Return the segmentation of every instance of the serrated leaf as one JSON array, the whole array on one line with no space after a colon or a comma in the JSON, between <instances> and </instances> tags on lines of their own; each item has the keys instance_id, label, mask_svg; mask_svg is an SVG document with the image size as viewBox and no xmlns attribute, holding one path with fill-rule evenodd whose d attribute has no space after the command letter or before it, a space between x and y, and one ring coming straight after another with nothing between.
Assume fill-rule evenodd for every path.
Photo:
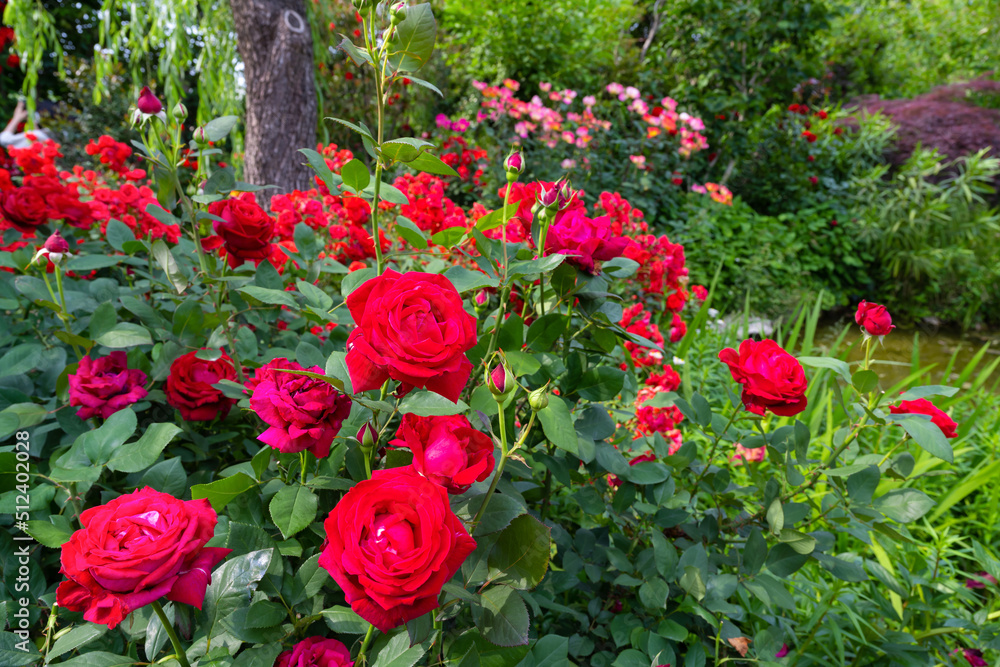
<instances>
[{"instance_id":1,"label":"serrated leaf","mask_svg":"<svg viewBox=\"0 0 1000 667\"><path fill-rule=\"evenodd\" d=\"M299 485L283 487L271 500L269 507L271 518L286 539L306 528L315 518L318 507L318 498L309 488Z\"/></svg>"},{"instance_id":2,"label":"serrated leaf","mask_svg":"<svg viewBox=\"0 0 1000 667\"><path fill-rule=\"evenodd\" d=\"M152 345L152 340L150 332L144 327L137 324L126 322L122 322L117 324L110 330L102 334L95 339L95 343L114 349L119 349L144 345Z\"/></svg>"},{"instance_id":3,"label":"serrated leaf","mask_svg":"<svg viewBox=\"0 0 1000 667\"><path fill-rule=\"evenodd\" d=\"M191 487L192 499L207 498L217 512L237 496L256 486L255 480L245 473L239 472L232 476L217 480L207 484L199 484Z\"/></svg>"},{"instance_id":4,"label":"serrated leaf","mask_svg":"<svg viewBox=\"0 0 1000 667\"><path fill-rule=\"evenodd\" d=\"M509 526L500 532L488 558L489 576L491 580L524 590L532 589L542 581L547 570L550 556L550 529L532 516L526 514L514 518Z\"/></svg>"},{"instance_id":5,"label":"serrated leaf","mask_svg":"<svg viewBox=\"0 0 1000 667\"><path fill-rule=\"evenodd\" d=\"M162 451L183 429L172 423L154 423L148 427L138 441L118 447L113 453L107 464L109 470L131 473L140 472L154 464Z\"/></svg>"},{"instance_id":6,"label":"serrated leaf","mask_svg":"<svg viewBox=\"0 0 1000 667\"><path fill-rule=\"evenodd\" d=\"M527 645L530 619L527 608L521 595L515 590L507 586L500 585L489 588L480 596L480 606L473 606L473 615L478 629L487 640L499 646Z\"/></svg>"}]
</instances>

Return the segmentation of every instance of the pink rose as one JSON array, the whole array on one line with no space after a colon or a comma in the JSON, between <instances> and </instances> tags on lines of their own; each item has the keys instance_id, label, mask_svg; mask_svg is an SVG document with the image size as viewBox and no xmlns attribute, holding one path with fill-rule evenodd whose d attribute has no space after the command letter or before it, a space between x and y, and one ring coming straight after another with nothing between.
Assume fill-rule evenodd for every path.
<instances>
[{"instance_id":1,"label":"pink rose","mask_svg":"<svg viewBox=\"0 0 1000 667\"><path fill-rule=\"evenodd\" d=\"M246 382L252 393L250 400L251 409L269 426L257 439L282 452L293 453L308 450L318 458L329 456L331 444L351 410L351 399L323 380L286 372L280 369L307 370L321 374L324 370L318 367L304 369L301 365L280 357L257 369L253 380Z\"/></svg>"},{"instance_id":2,"label":"pink rose","mask_svg":"<svg viewBox=\"0 0 1000 667\"><path fill-rule=\"evenodd\" d=\"M621 256L629 244L629 238L614 235L610 218L606 216L590 219L582 208L570 208L557 214L547 232L545 250L549 253L560 253L568 255L568 261L593 274L597 273L596 262L609 260Z\"/></svg>"},{"instance_id":3,"label":"pink rose","mask_svg":"<svg viewBox=\"0 0 1000 667\"><path fill-rule=\"evenodd\" d=\"M127 368L127 354L123 351L113 351L107 356L94 360L87 356L81 358L76 373L68 375L69 404L80 408L76 413L82 420L97 416L106 419L116 412L139 401L149 393L143 386L147 380L147 376L142 370Z\"/></svg>"}]
</instances>

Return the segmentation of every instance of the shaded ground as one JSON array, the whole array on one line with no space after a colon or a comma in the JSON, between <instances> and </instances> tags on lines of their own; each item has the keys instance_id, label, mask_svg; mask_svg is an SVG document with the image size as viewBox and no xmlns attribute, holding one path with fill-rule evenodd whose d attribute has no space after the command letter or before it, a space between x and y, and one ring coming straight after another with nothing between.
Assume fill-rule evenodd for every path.
<instances>
[{"instance_id":1,"label":"shaded ground","mask_svg":"<svg viewBox=\"0 0 1000 667\"><path fill-rule=\"evenodd\" d=\"M928 148L937 148L941 154L953 159L960 156L974 153L984 147L996 147L990 155L1000 158L1000 109L976 105L981 104L1000 107L1000 81L980 80L940 87L916 98L884 100L875 95L858 97L849 104L869 113L879 111L891 118L897 128L897 143L888 157L893 165L902 164L911 155L918 144Z\"/></svg>"}]
</instances>

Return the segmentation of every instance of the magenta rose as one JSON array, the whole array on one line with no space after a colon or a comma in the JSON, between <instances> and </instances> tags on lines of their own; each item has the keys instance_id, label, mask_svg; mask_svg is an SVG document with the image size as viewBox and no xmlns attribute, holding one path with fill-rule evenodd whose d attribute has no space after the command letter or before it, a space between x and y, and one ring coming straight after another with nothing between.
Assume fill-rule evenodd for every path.
<instances>
[{"instance_id":1,"label":"magenta rose","mask_svg":"<svg viewBox=\"0 0 1000 667\"><path fill-rule=\"evenodd\" d=\"M0 191L0 216L8 222L13 228L25 233L30 232L47 221L49 209L42 195L34 188L26 186L5 191Z\"/></svg>"},{"instance_id":2,"label":"magenta rose","mask_svg":"<svg viewBox=\"0 0 1000 667\"><path fill-rule=\"evenodd\" d=\"M485 480L494 469L493 442L489 436L474 429L467 418L459 415L423 417L407 413L402 420L395 439L389 443L395 447L409 449L413 454L413 468L422 475L445 488L452 494L463 494L475 482Z\"/></svg>"},{"instance_id":3,"label":"magenta rose","mask_svg":"<svg viewBox=\"0 0 1000 667\"><path fill-rule=\"evenodd\" d=\"M129 494L120 496L104 505L85 510L80 516L81 527L62 547L60 572L68 578L57 589L57 603L72 611L83 612L85 620L115 628L132 611L163 598L201 608L207 586L211 581L210 570L230 553L232 549L204 547L213 536L218 516L207 499L181 501L168 494L146 487Z\"/></svg>"},{"instance_id":4,"label":"magenta rose","mask_svg":"<svg viewBox=\"0 0 1000 667\"><path fill-rule=\"evenodd\" d=\"M381 631L387 632L438 607L438 598L444 584L449 581L476 546L476 542L451 510L446 490L419 474L410 465L402 468L375 470L370 479L359 482L345 494L324 522L326 542L318 562L337 582L354 611Z\"/></svg>"},{"instance_id":5,"label":"magenta rose","mask_svg":"<svg viewBox=\"0 0 1000 667\"><path fill-rule=\"evenodd\" d=\"M305 369L300 365L284 358L276 359L257 369L255 376L246 386L253 392L250 398L251 409L270 427L258 436L259 440L282 452L293 453L309 450L318 458L329 456L331 444L351 410L351 399L323 380L286 372L280 369L307 370L323 375L323 369L316 367Z\"/></svg>"},{"instance_id":6,"label":"magenta rose","mask_svg":"<svg viewBox=\"0 0 1000 667\"><path fill-rule=\"evenodd\" d=\"M746 409L754 414L763 415L768 411L781 416L791 416L802 412L807 406L806 392L807 383L804 371L798 360L783 349L773 340L768 339L758 342L748 338L742 342L738 352L730 348L725 349L719 353L720 360L729 366L733 379L743 385L742 400Z\"/></svg>"},{"instance_id":7,"label":"magenta rose","mask_svg":"<svg viewBox=\"0 0 1000 667\"><path fill-rule=\"evenodd\" d=\"M862 327L865 332L872 336L881 336L888 335L894 327L891 317L885 306L863 301L859 305L855 317L856 323Z\"/></svg>"},{"instance_id":8,"label":"magenta rose","mask_svg":"<svg viewBox=\"0 0 1000 667\"><path fill-rule=\"evenodd\" d=\"M69 405L80 407L76 415L85 420L95 416L106 419L116 412L139 401L149 393L143 386L147 380L147 376L142 370L127 368L127 354L123 351L113 351L107 356L94 360L87 356L81 358L76 373L68 375Z\"/></svg>"},{"instance_id":9,"label":"magenta rose","mask_svg":"<svg viewBox=\"0 0 1000 667\"><path fill-rule=\"evenodd\" d=\"M606 216L590 219L582 208L570 208L557 214L548 229L544 249L549 253L560 253L568 255L568 261L591 273L597 273L596 262L609 260L621 256L630 242L628 238L614 235L610 218Z\"/></svg>"},{"instance_id":10,"label":"magenta rose","mask_svg":"<svg viewBox=\"0 0 1000 667\"><path fill-rule=\"evenodd\" d=\"M390 378L401 382L399 396L416 387L426 388L456 403L473 369L465 353L477 343L477 319L465 311L462 299L452 283L443 275L414 272L403 274L388 269L384 274L364 282L347 297L346 303L357 326L348 338L346 362L355 392L378 389Z\"/></svg>"},{"instance_id":11,"label":"magenta rose","mask_svg":"<svg viewBox=\"0 0 1000 667\"><path fill-rule=\"evenodd\" d=\"M938 408L931 402L924 398L913 400L903 401L897 406L893 405L889 407L891 414L922 414L930 417L932 423L939 427L945 437L950 439L957 437L957 423L944 412Z\"/></svg>"},{"instance_id":12,"label":"magenta rose","mask_svg":"<svg viewBox=\"0 0 1000 667\"><path fill-rule=\"evenodd\" d=\"M347 647L338 640L314 636L305 639L299 642L290 650L279 653L273 667L352 667L354 663Z\"/></svg>"}]
</instances>

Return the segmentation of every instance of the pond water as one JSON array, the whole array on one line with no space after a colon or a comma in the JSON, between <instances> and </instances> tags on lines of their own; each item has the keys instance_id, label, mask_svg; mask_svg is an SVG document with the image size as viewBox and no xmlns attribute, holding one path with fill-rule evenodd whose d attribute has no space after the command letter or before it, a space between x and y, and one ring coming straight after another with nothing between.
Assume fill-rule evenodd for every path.
<instances>
[{"instance_id":1,"label":"pond water","mask_svg":"<svg viewBox=\"0 0 1000 667\"><path fill-rule=\"evenodd\" d=\"M883 386L891 386L910 375L915 334L918 342L920 367L934 366L930 371L930 381L924 380L921 384L954 384L962 371L986 343L990 346L965 384L975 379L978 372L994 362L1000 355L1000 331L974 332L964 333L942 329L896 329L885 338L882 345L874 348L872 356L878 364L874 368L883 379ZM841 350L860 337L853 319L841 318L834 321L821 321L815 336L815 345L824 353L829 353L846 325L853 325L841 345ZM856 344L848 358L851 362L863 360L863 348ZM958 353L955 363L945 379L944 373L957 349ZM999 368L985 385L989 388L1000 376Z\"/></svg>"}]
</instances>

